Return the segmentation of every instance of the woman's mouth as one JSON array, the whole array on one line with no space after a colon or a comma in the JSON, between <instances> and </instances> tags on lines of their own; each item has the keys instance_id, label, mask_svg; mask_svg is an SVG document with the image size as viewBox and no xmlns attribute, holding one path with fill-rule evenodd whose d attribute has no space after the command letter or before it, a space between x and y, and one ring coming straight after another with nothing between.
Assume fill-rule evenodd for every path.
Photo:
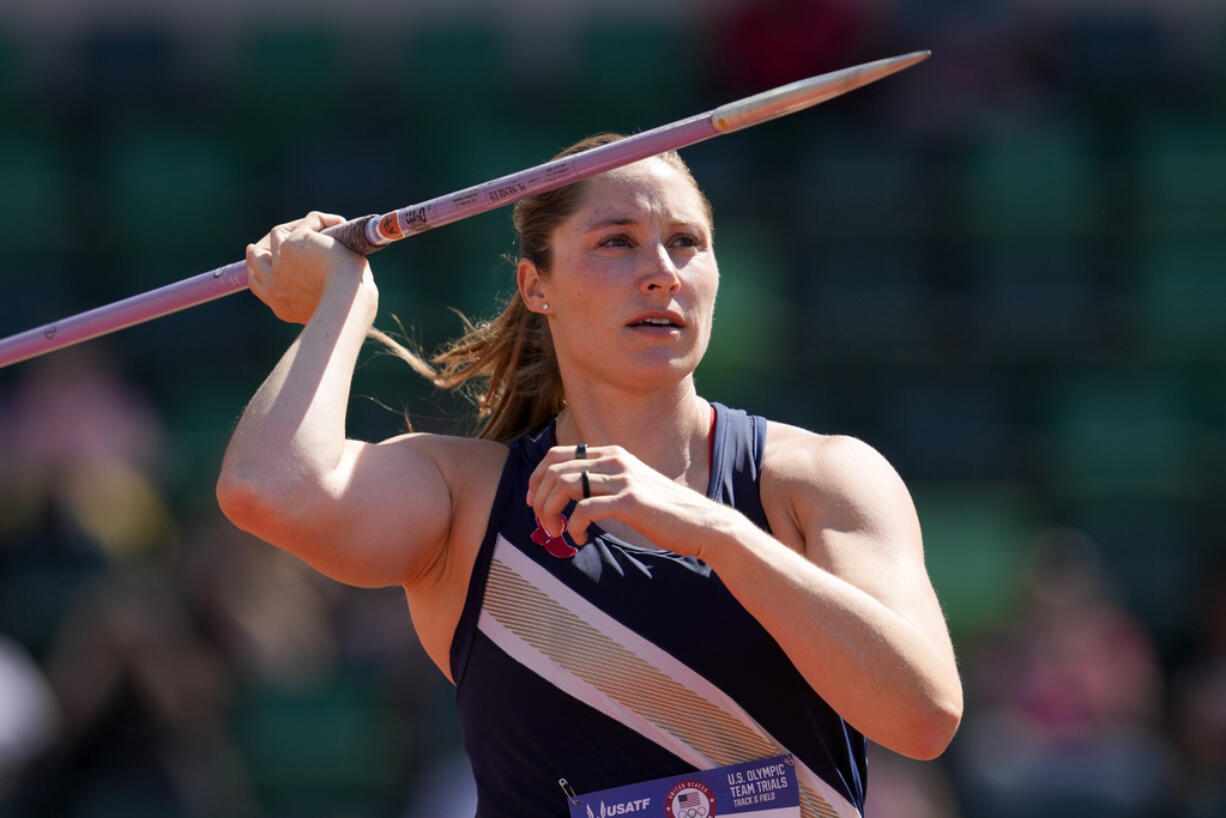
<instances>
[{"instance_id":1,"label":"woman's mouth","mask_svg":"<svg viewBox=\"0 0 1226 818\"><path fill-rule=\"evenodd\" d=\"M643 328L657 330L676 330L684 328L686 324L679 314L672 311L655 311L638 315L627 325L633 328Z\"/></svg>"}]
</instances>

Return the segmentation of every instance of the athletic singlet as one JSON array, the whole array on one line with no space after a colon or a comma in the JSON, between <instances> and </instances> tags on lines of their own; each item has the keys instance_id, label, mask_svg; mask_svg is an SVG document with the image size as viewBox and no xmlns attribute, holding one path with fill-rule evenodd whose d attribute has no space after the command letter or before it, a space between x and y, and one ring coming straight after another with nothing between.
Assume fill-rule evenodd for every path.
<instances>
[{"instance_id":1,"label":"athletic singlet","mask_svg":"<svg viewBox=\"0 0 1226 818\"><path fill-rule=\"evenodd\" d=\"M588 544L576 547L568 538L549 539L525 502L529 477L555 439L552 423L541 432L513 441L449 655L465 743L478 787L478 818L568 816L567 802L557 780L565 778L577 794L787 753L796 755L803 817L850 818L863 810L866 741L814 693L771 636L733 597L713 571L698 559L630 545L591 525ZM766 420L716 404L708 497L738 509L763 529L768 529L758 493Z\"/></svg>"}]
</instances>

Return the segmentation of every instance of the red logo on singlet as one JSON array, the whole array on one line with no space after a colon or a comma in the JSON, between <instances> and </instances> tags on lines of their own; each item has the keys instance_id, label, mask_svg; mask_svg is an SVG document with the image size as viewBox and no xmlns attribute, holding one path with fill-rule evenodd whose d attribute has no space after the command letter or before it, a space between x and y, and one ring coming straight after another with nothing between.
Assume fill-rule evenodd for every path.
<instances>
[{"instance_id":1,"label":"red logo on singlet","mask_svg":"<svg viewBox=\"0 0 1226 818\"><path fill-rule=\"evenodd\" d=\"M537 517L537 526L530 537L532 542L545 548L552 557L559 558L571 558L578 553L577 549L570 545L563 536L553 537L546 532ZM564 525L567 520L566 515L561 515Z\"/></svg>"}]
</instances>

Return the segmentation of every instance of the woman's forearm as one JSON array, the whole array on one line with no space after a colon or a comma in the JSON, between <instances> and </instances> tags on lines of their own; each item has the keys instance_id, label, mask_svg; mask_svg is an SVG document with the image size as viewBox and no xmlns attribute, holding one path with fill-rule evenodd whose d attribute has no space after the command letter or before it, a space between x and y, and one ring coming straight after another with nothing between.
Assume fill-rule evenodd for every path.
<instances>
[{"instance_id":1,"label":"woman's forearm","mask_svg":"<svg viewBox=\"0 0 1226 818\"><path fill-rule=\"evenodd\" d=\"M703 555L741 604L767 629L807 681L841 716L870 739L910 757L931 758L941 753L952 737L962 714L961 688L951 651L926 635L924 630L861 589L827 571L738 516L722 527L717 541Z\"/></svg>"},{"instance_id":2,"label":"woman's forearm","mask_svg":"<svg viewBox=\"0 0 1226 818\"><path fill-rule=\"evenodd\" d=\"M245 409L226 452L216 490L221 510L240 528L299 557L331 579L362 587L404 586L420 578L444 546L451 521L450 488L426 436L401 436L378 444L346 439L346 415L355 363L377 311L378 293L367 261L318 232L342 219L314 212L299 221L276 227L261 241L247 247L252 291L284 320L305 326Z\"/></svg>"},{"instance_id":3,"label":"woman's forearm","mask_svg":"<svg viewBox=\"0 0 1226 818\"><path fill-rule=\"evenodd\" d=\"M351 381L357 357L377 309L377 293L367 269L340 271L330 278L309 321L245 409L225 455L218 489L219 499L237 501L252 493L288 502L307 485L315 484L341 461L345 446L345 421Z\"/></svg>"}]
</instances>

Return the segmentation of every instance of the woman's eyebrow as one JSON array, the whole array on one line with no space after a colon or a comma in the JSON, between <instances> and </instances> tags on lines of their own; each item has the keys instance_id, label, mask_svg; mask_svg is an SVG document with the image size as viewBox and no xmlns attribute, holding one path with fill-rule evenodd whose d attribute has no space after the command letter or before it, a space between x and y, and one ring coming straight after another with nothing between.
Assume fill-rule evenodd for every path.
<instances>
[{"instance_id":1,"label":"woman's eyebrow","mask_svg":"<svg viewBox=\"0 0 1226 818\"><path fill-rule=\"evenodd\" d=\"M620 216L600 219L583 226L583 232L589 232L616 226L631 226L639 223L638 218L627 216ZM677 218L669 222L670 227L699 227L702 222L684 218Z\"/></svg>"},{"instance_id":2,"label":"woman's eyebrow","mask_svg":"<svg viewBox=\"0 0 1226 818\"><path fill-rule=\"evenodd\" d=\"M637 219L626 216L601 219L585 225L584 231L592 231L614 226L627 226L637 224Z\"/></svg>"}]
</instances>

